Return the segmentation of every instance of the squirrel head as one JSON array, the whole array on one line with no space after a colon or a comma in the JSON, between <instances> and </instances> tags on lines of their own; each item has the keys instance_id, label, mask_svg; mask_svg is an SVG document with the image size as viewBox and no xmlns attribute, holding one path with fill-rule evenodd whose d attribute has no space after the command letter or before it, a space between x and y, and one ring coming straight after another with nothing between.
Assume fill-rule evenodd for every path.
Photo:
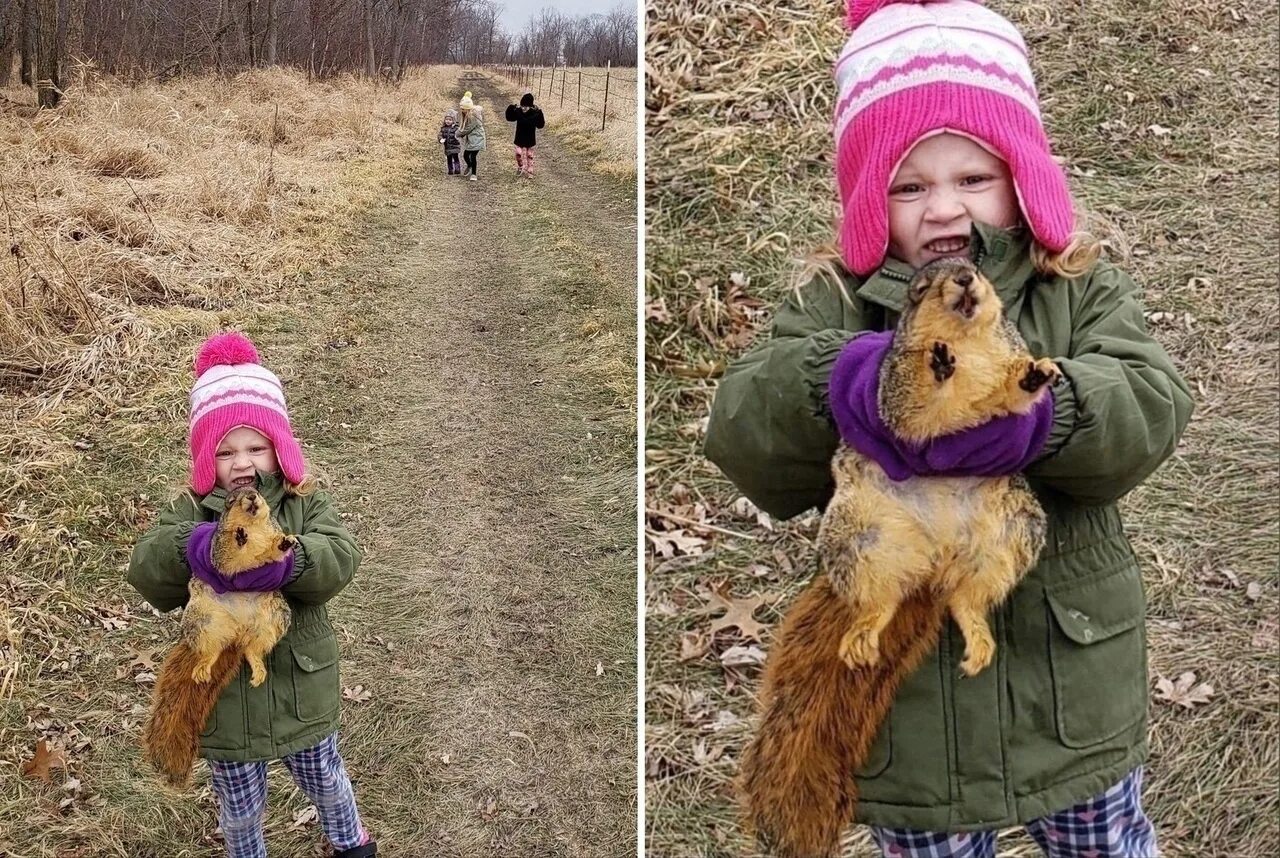
<instances>
[{"instance_id":1,"label":"squirrel head","mask_svg":"<svg viewBox=\"0 0 1280 858\"><path fill-rule=\"evenodd\" d=\"M233 490L227 496L224 520L233 518L240 521L257 521L268 518L270 514L269 507L255 488L247 487Z\"/></svg>"},{"instance_id":2,"label":"squirrel head","mask_svg":"<svg viewBox=\"0 0 1280 858\"><path fill-rule=\"evenodd\" d=\"M951 324L986 323L998 322L1002 315L1002 308L994 287L968 258L955 257L935 260L920 268L915 274L908 288L908 303L910 312L917 317L928 317L940 320L946 318Z\"/></svg>"}]
</instances>

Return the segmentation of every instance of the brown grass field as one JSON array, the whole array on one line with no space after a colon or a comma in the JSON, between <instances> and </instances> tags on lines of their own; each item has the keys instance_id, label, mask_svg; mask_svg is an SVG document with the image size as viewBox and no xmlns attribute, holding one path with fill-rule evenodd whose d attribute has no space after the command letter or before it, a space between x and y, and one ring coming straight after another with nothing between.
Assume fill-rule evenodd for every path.
<instances>
[{"instance_id":1,"label":"brown grass field","mask_svg":"<svg viewBox=\"0 0 1280 858\"><path fill-rule=\"evenodd\" d=\"M1122 504L1147 580L1152 683L1190 671L1215 689L1209 701L1189 709L1153 701L1145 800L1168 856L1258 858L1280 851L1280 729L1277 626L1278 356L1277 12L1275 7L1208 0L1054 3L991 1L1020 27L1031 49L1049 134L1111 254L1143 284L1149 325L1196 391L1196 413L1177 453ZM803 583L816 531L816 515L785 523L761 520L699 451L717 374L768 324L769 311L792 284L794 260L830 238L835 203L830 141L831 64L844 38L842 4L819 2L741 4L715 0L648 0L646 47L646 402L646 790L648 855L658 858L753 855L738 829L731 782L750 729L758 668L722 666L727 649L752 643L727 630L709 640L706 592L726 581L734 597L764 596L755 618L773 626ZM1001 856L1039 855L1029 838L1011 830L1000 839ZM869 837L857 830L849 836L847 855L873 855Z\"/></svg>"}]
</instances>

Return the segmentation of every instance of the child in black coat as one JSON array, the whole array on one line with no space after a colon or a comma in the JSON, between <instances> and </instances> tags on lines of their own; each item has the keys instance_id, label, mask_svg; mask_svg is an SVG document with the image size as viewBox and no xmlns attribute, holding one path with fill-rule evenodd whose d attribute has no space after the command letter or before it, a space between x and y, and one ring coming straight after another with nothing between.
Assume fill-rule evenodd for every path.
<instances>
[{"instance_id":1,"label":"child in black coat","mask_svg":"<svg viewBox=\"0 0 1280 858\"><path fill-rule=\"evenodd\" d=\"M517 175L523 175L529 178L533 177L534 149L536 142L536 130L545 127L545 120L542 110L534 105L534 96L530 93L525 93L521 99L519 107L513 104L506 107L506 120L516 124L514 143L517 168Z\"/></svg>"},{"instance_id":2,"label":"child in black coat","mask_svg":"<svg viewBox=\"0 0 1280 858\"><path fill-rule=\"evenodd\" d=\"M439 134L439 141L443 146L446 157L448 175L461 175L461 168L459 158L461 143L457 136L457 112L451 109L446 112Z\"/></svg>"}]
</instances>

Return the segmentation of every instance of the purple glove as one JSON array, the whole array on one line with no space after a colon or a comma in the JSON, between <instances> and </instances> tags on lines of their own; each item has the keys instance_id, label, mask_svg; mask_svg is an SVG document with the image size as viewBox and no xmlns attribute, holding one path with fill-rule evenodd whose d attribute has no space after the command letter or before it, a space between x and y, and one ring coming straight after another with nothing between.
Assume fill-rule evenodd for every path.
<instances>
[{"instance_id":1,"label":"purple glove","mask_svg":"<svg viewBox=\"0 0 1280 858\"><path fill-rule=\"evenodd\" d=\"M295 563L294 551L290 550L283 559L231 576L224 576L214 566L211 556L212 541L217 528L217 522L206 522L196 526L191 533L186 548L186 557L193 576L207 584L219 595L231 591L271 591L280 589L292 576Z\"/></svg>"},{"instance_id":2,"label":"purple glove","mask_svg":"<svg viewBox=\"0 0 1280 858\"><path fill-rule=\"evenodd\" d=\"M977 427L918 444L905 442L893 435L881 418L878 408L879 369L891 346L893 331L862 334L847 343L838 357L829 381L829 404L842 440L858 452L876 462L892 480L901 481L913 476L938 475L961 476L1000 476L1018 473L1035 460L1048 437L1053 422L1054 400L1052 393L1042 398L1028 414L999 417Z\"/></svg>"}]
</instances>

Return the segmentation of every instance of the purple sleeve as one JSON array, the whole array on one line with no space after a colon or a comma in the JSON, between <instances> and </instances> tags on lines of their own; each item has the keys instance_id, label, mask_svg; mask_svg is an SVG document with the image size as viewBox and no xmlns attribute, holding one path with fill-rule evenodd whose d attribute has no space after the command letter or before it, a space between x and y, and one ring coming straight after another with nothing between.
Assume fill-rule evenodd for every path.
<instances>
[{"instance_id":1,"label":"purple sleeve","mask_svg":"<svg viewBox=\"0 0 1280 858\"><path fill-rule=\"evenodd\" d=\"M879 371L892 343L893 331L859 335L844 347L833 368L829 386L830 407L841 438L858 452L878 463L889 477L898 482L912 476L940 475L961 476L998 476L1018 473L1034 461L1044 444L1052 427L1054 402L1052 392L1041 399L1029 414L1000 417L974 428L917 444L906 443L892 435L878 412Z\"/></svg>"},{"instance_id":2,"label":"purple sleeve","mask_svg":"<svg viewBox=\"0 0 1280 858\"><path fill-rule=\"evenodd\" d=\"M231 591L270 591L279 589L289 580L293 572L295 560L293 550L280 560L228 577L218 572L211 559L211 544L218 525L214 522L207 522L196 526L191 533L186 549L187 560L193 576L207 584L219 594Z\"/></svg>"}]
</instances>

